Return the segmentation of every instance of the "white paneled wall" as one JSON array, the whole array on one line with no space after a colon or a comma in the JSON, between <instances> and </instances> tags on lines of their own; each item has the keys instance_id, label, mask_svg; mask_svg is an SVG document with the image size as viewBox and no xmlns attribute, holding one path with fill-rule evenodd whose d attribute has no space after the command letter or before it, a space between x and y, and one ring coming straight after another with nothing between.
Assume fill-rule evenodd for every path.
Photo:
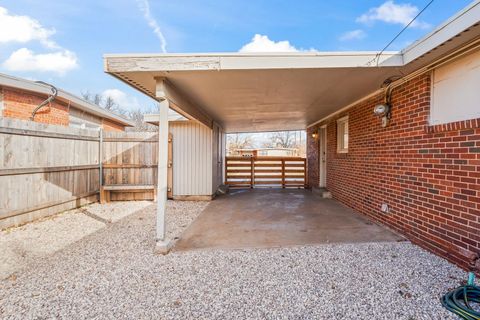
<instances>
[{"instance_id":1,"label":"white paneled wall","mask_svg":"<svg viewBox=\"0 0 480 320\"><path fill-rule=\"evenodd\" d=\"M191 121L182 121L178 122L169 122L169 130L173 137L173 196L207 196L212 195L212 165L213 157L212 130L204 125Z\"/></svg>"},{"instance_id":2,"label":"white paneled wall","mask_svg":"<svg viewBox=\"0 0 480 320\"><path fill-rule=\"evenodd\" d=\"M438 68L434 70L433 74L430 124L434 125L466 120L480 118L480 108L479 104L480 98L480 51L476 51L461 58Z\"/></svg>"}]
</instances>

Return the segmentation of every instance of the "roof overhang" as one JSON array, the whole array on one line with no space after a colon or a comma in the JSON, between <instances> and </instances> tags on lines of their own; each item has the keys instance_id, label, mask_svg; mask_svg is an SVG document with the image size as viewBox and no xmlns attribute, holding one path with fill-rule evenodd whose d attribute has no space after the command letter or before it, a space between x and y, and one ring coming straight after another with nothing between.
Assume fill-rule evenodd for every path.
<instances>
[{"instance_id":1,"label":"roof overhang","mask_svg":"<svg viewBox=\"0 0 480 320\"><path fill-rule=\"evenodd\" d=\"M121 124L125 126L134 126L135 123L109 111L61 89L58 89L57 100L61 101L68 104L72 107L80 110L92 115L109 120L113 122ZM48 96L51 95L51 91L50 87L40 83L3 74L0 74L0 86L27 91Z\"/></svg>"},{"instance_id":2,"label":"roof overhang","mask_svg":"<svg viewBox=\"0 0 480 320\"><path fill-rule=\"evenodd\" d=\"M188 54L131 54L123 55L113 54L105 55L105 71L155 99L158 79L166 79L175 90L177 97L181 96L187 101L192 101L201 114L206 114L214 121L218 123L228 132L295 130L304 129L311 124L378 90L386 79L411 73L433 63L442 57L479 39L480 35L480 2L476 1L443 24L434 31L401 52L386 52L379 56L377 52L312 52L290 53L222 53ZM182 106L178 104L179 112L187 116L182 110Z\"/></svg>"}]
</instances>

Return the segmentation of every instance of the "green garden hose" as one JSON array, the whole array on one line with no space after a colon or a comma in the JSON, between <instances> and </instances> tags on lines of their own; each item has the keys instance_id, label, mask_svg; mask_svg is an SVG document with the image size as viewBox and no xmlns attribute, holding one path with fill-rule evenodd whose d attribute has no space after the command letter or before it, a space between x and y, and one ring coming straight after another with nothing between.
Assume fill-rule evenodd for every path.
<instances>
[{"instance_id":1,"label":"green garden hose","mask_svg":"<svg viewBox=\"0 0 480 320\"><path fill-rule=\"evenodd\" d=\"M447 293L441 298L441 302L444 307L448 310L454 313L463 319L470 320L480 320L480 311L474 310L471 303L480 304L480 287L474 285L474 277L473 273L469 273L469 279L467 284Z\"/></svg>"}]
</instances>

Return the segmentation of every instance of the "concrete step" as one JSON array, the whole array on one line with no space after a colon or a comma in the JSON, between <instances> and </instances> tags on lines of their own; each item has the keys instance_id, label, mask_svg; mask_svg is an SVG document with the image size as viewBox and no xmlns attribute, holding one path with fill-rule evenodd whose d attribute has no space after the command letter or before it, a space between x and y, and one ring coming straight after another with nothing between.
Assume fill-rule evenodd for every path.
<instances>
[{"instance_id":1,"label":"concrete step","mask_svg":"<svg viewBox=\"0 0 480 320\"><path fill-rule=\"evenodd\" d=\"M323 198L332 198L331 193L325 188L320 188L316 187L318 188L312 188L312 192L319 195Z\"/></svg>"}]
</instances>

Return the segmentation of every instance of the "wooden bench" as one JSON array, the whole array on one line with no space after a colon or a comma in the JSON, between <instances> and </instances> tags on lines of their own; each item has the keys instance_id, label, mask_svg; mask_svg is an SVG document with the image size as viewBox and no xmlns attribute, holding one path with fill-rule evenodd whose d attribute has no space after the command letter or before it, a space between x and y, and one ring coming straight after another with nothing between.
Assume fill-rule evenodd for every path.
<instances>
[{"instance_id":1,"label":"wooden bench","mask_svg":"<svg viewBox=\"0 0 480 320\"><path fill-rule=\"evenodd\" d=\"M105 203L110 202L111 197L110 196L111 192L138 192L153 191L154 195L154 201L156 201L156 197L157 193L155 185L105 185L100 187L100 203Z\"/></svg>"}]
</instances>

